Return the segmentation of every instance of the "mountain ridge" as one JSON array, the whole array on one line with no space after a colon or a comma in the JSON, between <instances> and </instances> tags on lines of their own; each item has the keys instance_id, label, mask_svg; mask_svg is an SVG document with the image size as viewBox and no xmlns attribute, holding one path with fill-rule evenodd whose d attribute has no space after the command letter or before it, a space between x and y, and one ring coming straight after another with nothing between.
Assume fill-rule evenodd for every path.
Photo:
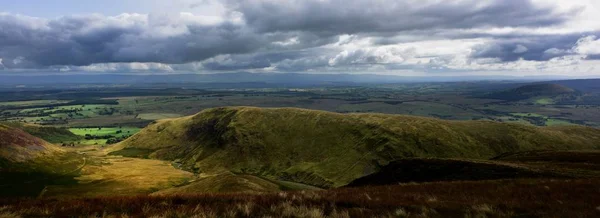
<instances>
[{"instance_id":1,"label":"mountain ridge","mask_svg":"<svg viewBox=\"0 0 600 218\"><path fill-rule=\"evenodd\" d=\"M296 182L322 187L337 187L345 185L354 179L375 172L377 168L397 159L418 157L487 159L509 152L545 149L567 150L588 149L599 149L600 130L586 127L539 127L484 121L450 121L428 118L400 115L372 114L343 114L303 109L287 108L224 107L204 110L198 114L182 118L163 120L151 125L125 141L108 149L113 154L125 154L131 156L142 156L173 161L185 169L199 173L225 169L236 173L247 174Z\"/></svg>"}]
</instances>

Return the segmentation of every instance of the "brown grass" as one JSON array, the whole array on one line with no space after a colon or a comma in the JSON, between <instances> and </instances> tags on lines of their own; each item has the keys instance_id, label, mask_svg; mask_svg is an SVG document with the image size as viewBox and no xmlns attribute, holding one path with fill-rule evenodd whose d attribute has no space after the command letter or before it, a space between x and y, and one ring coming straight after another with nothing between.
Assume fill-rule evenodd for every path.
<instances>
[{"instance_id":1,"label":"brown grass","mask_svg":"<svg viewBox=\"0 0 600 218\"><path fill-rule=\"evenodd\" d=\"M502 181L448 182L357 188L347 188L324 191L305 191L262 194L233 193L229 194L211 194L168 196L145 196L51 199L0 199L0 216L44 217L48 216L61 217L86 217L90 216L105 217L514 217L600 217L600 180L503 180Z\"/></svg>"}]
</instances>

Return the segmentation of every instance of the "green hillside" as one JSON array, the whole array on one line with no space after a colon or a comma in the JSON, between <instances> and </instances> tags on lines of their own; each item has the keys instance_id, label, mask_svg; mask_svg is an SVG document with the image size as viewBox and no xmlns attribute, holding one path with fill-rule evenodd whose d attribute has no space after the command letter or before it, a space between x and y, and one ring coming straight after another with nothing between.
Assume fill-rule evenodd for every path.
<instances>
[{"instance_id":1,"label":"green hillside","mask_svg":"<svg viewBox=\"0 0 600 218\"><path fill-rule=\"evenodd\" d=\"M75 154L66 152L60 148L30 134L20 129L5 125L0 124L0 197L29 196L37 196L47 185L64 184L74 184L73 176L69 173L80 164L81 159L77 158Z\"/></svg>"},{"instance_id":2,"label":"green hillside","mask_svg":"<svg viewBox=\"0 0 600 218\"><path fill-rule=\"evenodd\" d=\"M410 116L378 114L343 114L291 108L268 109L247 107L225 107L205 110L193 116L161 121L151 125L127 140L109 149L114 154L172 160L184 169L200 173L209 173L225 169L238 174L247 174L268 178L302 183L323 187L337 187L345 185L355 179L374 172L382 166L400 158L413 157L488 159L509 152L548 149L560 150L591 149L600 149L600 129L575 126L551 127L539 127L484 121L452 121Z\"/></svg>"},{"instance_id":3,"label":"green hillside","mask_svg":"<svg viewBox=\"0 0 600 218\"><path fill-rule=\"evenodd\" d=\"M5 125L0 124L0 169L5 168L2 166L10 162L16 162L16 163L29 161L39 157L55 153L60 151L60 149L39 138L35 137L20 129Z\"/></svg>"},{"instance_id":4,"label":"green hillside","mask_svg":"<svg viewBox=\"0 0 600 218\"><path fill-rule=\"evenodd\" d=\"M61 143L72 142L81 140L85 137L79 136L73 133L66 128L61 128L45 126L40 126L31 124L27 124L15 122L5 122L4 125L13 127L21 129L26 132L34 136L42 139L48 142L53 143Z\"/></svg>"}]
</instances>

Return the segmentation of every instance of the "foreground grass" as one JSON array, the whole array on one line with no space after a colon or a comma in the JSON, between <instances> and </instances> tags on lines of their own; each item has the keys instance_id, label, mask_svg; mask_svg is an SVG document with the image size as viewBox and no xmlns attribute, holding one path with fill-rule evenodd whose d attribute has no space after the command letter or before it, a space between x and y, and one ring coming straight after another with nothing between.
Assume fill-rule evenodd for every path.
<instances>
[{"instance_id":1,"label":"foreground grass","mask_svg":"<svg viewBox=\"0 0 600 218\"><path fill-rule=\"evenodd\" d=\"M55 199L0 199L0 216L15 217L86 217L90 216L99 217L596 217L600 215L600 180L502 180L497 181L463 182L445 182L357 188L344 188L325 191L307 191L260 194L213 194L166 196L143 196Z\"/></svg>"}]
</instances>

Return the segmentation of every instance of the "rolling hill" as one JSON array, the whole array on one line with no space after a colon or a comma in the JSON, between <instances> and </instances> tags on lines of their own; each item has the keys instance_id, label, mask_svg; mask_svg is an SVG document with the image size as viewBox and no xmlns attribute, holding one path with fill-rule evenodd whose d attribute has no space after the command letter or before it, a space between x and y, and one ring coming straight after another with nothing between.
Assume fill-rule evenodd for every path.
<instances>
[{"instance_id":1,"label":"rolling hill","mask_svg":"<svg viewBox=\"0 0 600 218\"><path fill-rule=\"evenodd\" d=\"M12 162L16 163L29 161L43 156L50 155L61 152L61 149L20 129L0 124L0 162ZM2 164L0 164L0 169L3 169Z\"/></svg>"},{"instance_id":2,"label":"rolling hill","mask_svg":"<svg viewBox=\"0 0 600 218\"><path fill-rule=\"evenodd\" d=\"M512 89L491 93L482 96L482 98L497 99L510 101L514 101L523 100L536 97L555 97L563 95L576 95L580 92L565 86L556 84L550 84L544 83L542 84L531 84L522 86Z\"/></svg>"},{"instance_id":3,"label":"rolling hill","mask_svg":"<svg viewBox=\"0 0 600 218\"><path fill-rule=\"evenodd\" d=\"M67 129L66 128L62 128L47 126L43 126L31 124L27 124L15 122L8 122L4 123L0 123L1 124L12 127L20 129L34 136L44 140L51 143L60 143L71 142L80 140L84 139L84 137L76 135Z\"/></svg>"},{"instance_id":4,"label":"rolling hill","mask_svg":"<svg viewBox=\"0 0 600 218\"><path fill-rule=\"evenodd\" d=\"M226 107L205 110L193 116L158 121L127 140L108 149L109 154L170 160L184 169L198 173L211 173L224 170L239 174L253 175L265 178L303 183L325 188L343 186L358 178L375 172L392 161L404 158L421 157L487 159L509 152L549 149L558 150L599 149L600 129L575 126L561 127L539 127L484 121L451 121L411 116L376 114L345 114L290 108L269 109L246 107Z\"/></svg>"},{"instance_id":5,"label":"rolling hill","mask_svg":"<svg viewBox=\"0 0 600 218\"><path fill-rule=\"evenodd\" d=\"M505 179L532 178L568 178L568 176L557 174L551 171L543 171L529 168L525 166L492 161L471 161L455 159L412 158L394 161L383 167L376 173L362 177L351 182L348 186L352 187L359 186L388 185L392 185L401 183L418 182L462 181L492 180Z\"/></svg>"},{"instance_id":6,"label":"rolling hill","mask_svg":"<svg viewBox=\"0 0 600 218\"><path fill-rule=\"evenodd\" d=\"M77 154L66 151L42 139L36 137L18 128L0 124L0 198L7 197L37 196L47 185L66 184L75 184L74 174L70 172L81 164L82 159Z\"/></svg>"}]
</instances>

